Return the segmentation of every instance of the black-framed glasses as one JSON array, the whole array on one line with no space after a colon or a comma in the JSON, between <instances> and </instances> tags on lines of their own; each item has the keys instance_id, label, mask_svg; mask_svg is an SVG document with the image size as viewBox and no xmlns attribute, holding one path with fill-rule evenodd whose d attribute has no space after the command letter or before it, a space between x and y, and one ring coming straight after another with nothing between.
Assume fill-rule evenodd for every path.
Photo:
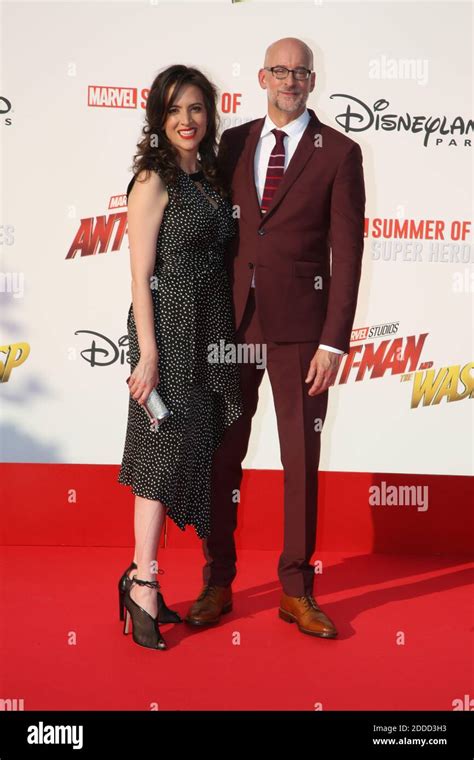
<instances>
[{"instance_id":1,"label":"black-framed glasses","mask_svg":"<svg viewBox=\"0 0 474 760\"><path fill-rule=\"evenodd\" d=\"M288 76L290 72L293 73L294 78L298 80L307 80L313 72L305 67L301 67L294 69L290 69L286 67L280 66L276 66L272 67L262 67L266 70L271 71L273 75L278 79L284 79Z\"/></svg>"}]
</instances>

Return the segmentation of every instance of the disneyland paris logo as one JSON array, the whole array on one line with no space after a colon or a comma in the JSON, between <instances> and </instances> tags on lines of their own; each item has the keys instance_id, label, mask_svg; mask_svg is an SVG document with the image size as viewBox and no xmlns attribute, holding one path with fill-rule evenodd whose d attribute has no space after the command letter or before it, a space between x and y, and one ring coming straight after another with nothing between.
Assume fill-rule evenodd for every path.
<instances>
[{"instance_id":1,"label":"disneyland paris logo","mask_svg":"<svg viewBox=\"0 0 474 760\"><path fill-rule=\"evenodd\" d=\"M347 132L361 132L371 129L378 131L397 132L404 131L423 135L423 144L426 148L434 142L436 146L443 145L459 147L471 147L471 139L466 136L473 132L474 124L473 120L458 116L451 118L441 115L413 115L408 113L402 114L386 112L390 104L386 99L380 99L375 102L372 107L356 97L340 93L330 95L331 99L341 98L346 101L346 109L335 117L336 122Z\"/></svg>"}]
</instances>

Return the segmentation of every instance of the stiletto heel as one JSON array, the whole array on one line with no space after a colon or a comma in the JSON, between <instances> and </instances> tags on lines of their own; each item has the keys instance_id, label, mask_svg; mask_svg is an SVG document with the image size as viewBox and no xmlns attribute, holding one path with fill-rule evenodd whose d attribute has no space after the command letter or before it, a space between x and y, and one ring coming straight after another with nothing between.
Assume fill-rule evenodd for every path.
<instances>
[{"instance_id":1,"label":"stiletto heel","mask_svg":"<svg viewBox=\"0 0 474 760\"><path fill-rule=\"evenodd\" d=\"M120 587L120 581L119 584L119 617L120 621L124 621L124 592Z\"/></svg>"},{"instance_id":2,"label":"stiletto heel","mask_svg":"<svg viewBox=\"0 0 474 760\"><path fill-rule=\"evenodd\" d=\"M158 599L158 621L160 624L175 623L179 623L183 620L177 612L167 607L164 599L162 593L158 591L157 593ZM119 605L119 617L120 621L124 621L124 601L126 588L131 586L131 581L129 574L132 569L137 569L137 564L133 561L129 567L125 570L118 583ZM157 573L162 574L165 573L160 567Z\"/></svg>"},{"instance_id":3,"label":"stiletto heel","mask_svg":"<svg viewBox=\"0 0 474 760\"><path fill-rule=\"evenodd\" d=\"M129 628L130 614L127 609L125 612L124 626L123 630L123 634L126 635L129 633Z\"/></svg>"},{"instance_id":4,"label":"stiletto heel","mask_svg":"<svg viewBox=\"0 0 474 760\"><path fill-rule=\"evenodd\" d=\"M134 642L144 647L163 650L168 648L167 644L162 636L160 631L157 617L155 618L146 610L134 601L130 595L131 585L135 584L158 589L160 588L158 581L148 581L135 577L131 579L130 585L126 588L124 596L125 616L123 633L128 635L130 618L132 622L132 637Z\"/></svg>"}]
</instances>

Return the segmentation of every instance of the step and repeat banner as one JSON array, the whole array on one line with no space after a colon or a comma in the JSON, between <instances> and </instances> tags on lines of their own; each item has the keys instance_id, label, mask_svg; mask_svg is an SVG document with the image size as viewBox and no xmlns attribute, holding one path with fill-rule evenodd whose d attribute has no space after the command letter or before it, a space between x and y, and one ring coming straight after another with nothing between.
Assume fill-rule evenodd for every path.
<instances>
[{"instance_id":1,"label":"step and repeat banner","mask_svg":"<svg viewBox=\"0 0 474 760\"><path fill-rule=\"evenodd\" d=\"M126 317L132 299L125 194L150 84L160 70L176 62L200 68L217 85L222 130L266 115L266 94L256 80L268 44L283 37L297 36L313 49L316 85L307 102L321 120L359 142L363 152L367 199L365 248L360 293L350 353L344 356L331 398L323 436L321 469L336 471L467 475L472 472L473 321L472 182L472 52L470 3L447 2L349 3L331 2L20 2L3 4L0 127L2 140L1 299L2 460L9 462L120 464L128 411ZM281 469L278 436L268 375L263 382L245 468Z\"/></svg>"}]
</instances>

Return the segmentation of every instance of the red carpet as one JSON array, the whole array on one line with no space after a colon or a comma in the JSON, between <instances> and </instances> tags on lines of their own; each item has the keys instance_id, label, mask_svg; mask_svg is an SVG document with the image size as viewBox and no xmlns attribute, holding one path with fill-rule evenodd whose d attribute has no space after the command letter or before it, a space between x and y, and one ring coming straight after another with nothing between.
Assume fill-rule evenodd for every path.
<instances>
[{"instance_id":1,"label":"red carpet","mask_svg":"<svg viewBox=\"0 0 474 760\"><path fill-rule=\"evenodd\" d=\"M333 472L319 471L317 550L321 552L427 554L472 555L474 478L465 476L414 474ZM16 463L1 463L2 519L0 523L0 545L119 547L133 545L133 496L130 489L116 482L119 468L115 465ZM249 550L279 550L283 541L283 470L244 470L241 487L241 500L238 510L237 547ZM370 505L370 488L384 489L385 485L400 488L426 489L429 494L429 509L421 512L416 506ZM166 548L193 549L197 546L194 529L181 530L169 519ZM37 494L31 509L25 509L24 493Z\"/></svg>"},{"instance_id":2,"label":"red carpet","mask_svg":"<svg viewBox=\"0 0 474 760\"><path fill-rule=\"evenodd\" d=\"M277 617L280 588L276 574L278 552L241 550L234 590L234 610L216 627L196 631L185 624L161 627L170 649L164 652L145 650L123 634L118 617L117 580L132 558L129 548L99 548L12 546L1 548L2 616L0 639L3 670L0 697L22 700L23 710L264 710L358 710L450 710L473 694L470 639L472 626L469 584L472 580L472 565L465 556L434 557L410 555L318 553L315 558L324 561L324 574L315 577L315 597L340 630L336 640L324 640L304 635ZM160 549L161 583L166 602L184 615L201 588L201 550Z\"/></svg>"}]
</instances>

